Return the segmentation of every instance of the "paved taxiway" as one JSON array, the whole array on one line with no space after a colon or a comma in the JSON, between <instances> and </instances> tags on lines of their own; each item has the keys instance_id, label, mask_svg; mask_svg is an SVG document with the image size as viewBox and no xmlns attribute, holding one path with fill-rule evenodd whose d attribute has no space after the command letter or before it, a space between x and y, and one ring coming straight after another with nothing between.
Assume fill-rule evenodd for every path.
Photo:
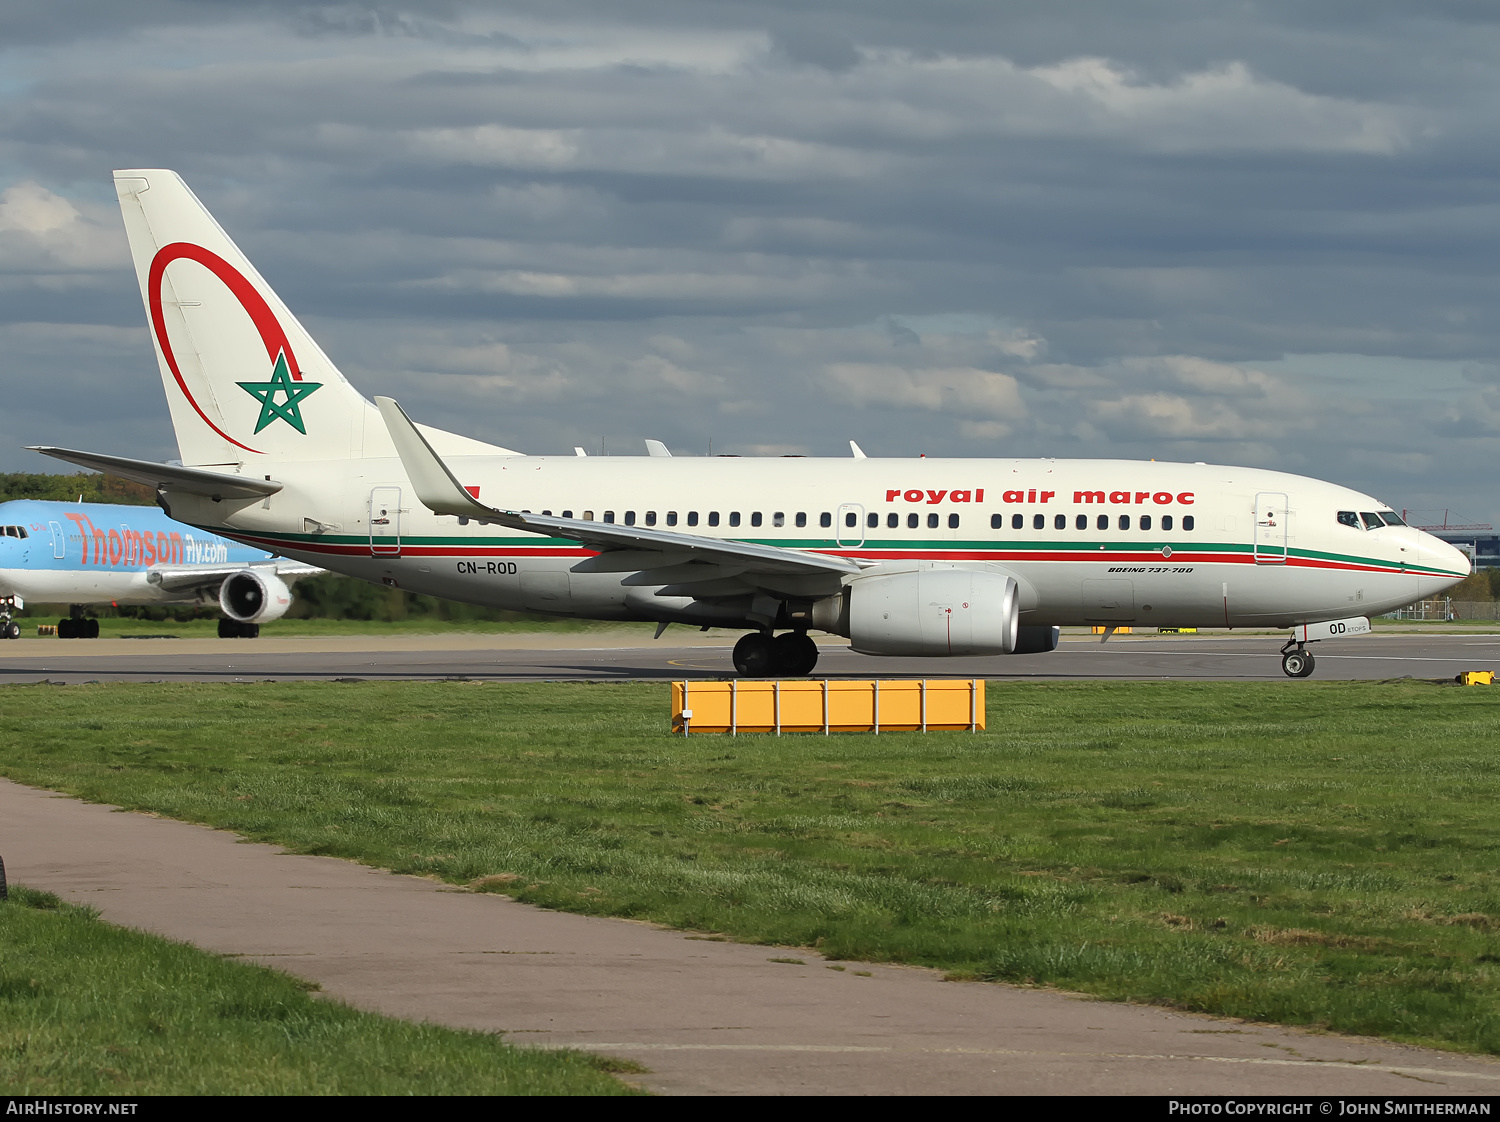
<instances>
[{"instance_id":1,"label":"paved taxiway","mask_svg":"<svg viewBox=\"0 0 1500 1122\"><path fill-rule=\"evenodd\" d=\"M328 995L394 1016L504 1032L513 1043L580 1047L636 1059L652 1071L640 1080L653 1090L683 1094L1069 1094L1396 1096L1500 1093L1500 1062L1365 1039L1315 1034L999 985L944 982L936 971L823 960L815 953L710 941L638 923L553 912L329 858L291 855L228 833L90 804L0 780L0 850L13 880L99 909L104 919L265 964L317 982Z\"/></svg>"},{"instance_id":2,"label":"paved taxiway","mask_svg":"<svg viewBox=\"0 0 1500 1122\"><path fill-rule=\"evenodd\" d=\"M698 679L730 676L732 636L667 636L657 643L641 632L377 636L344 638L178 639L25 640L0 644L0 682L335 680L341 678L381 680L466 678L492 681ZM1058 650L1044 655L945 659L873 658L852 653L842 641L822 641L817 677L979 677L1015 680L1155 680L1172 679L1288 681L1279 669L1280 636L1221 634L1172 637L1116 637L1106 644L1085 636L1066 637ZM1437 635L1401 633L1314 644L1317 680L1449 678L1465 669L1500 669L1500 634Z\"/></svg>"}]
</instances>

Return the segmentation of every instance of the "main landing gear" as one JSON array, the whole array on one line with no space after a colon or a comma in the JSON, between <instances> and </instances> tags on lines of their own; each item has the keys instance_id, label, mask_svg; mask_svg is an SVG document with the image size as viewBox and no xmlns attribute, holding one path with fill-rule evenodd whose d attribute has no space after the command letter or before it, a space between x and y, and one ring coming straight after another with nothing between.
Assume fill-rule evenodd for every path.
<instances>
[{"instance_id":1,"label":"main landing gear","mask_svg":"<svg viewBox=\"0 0 1500 1122\"><path fill-rule=\"evenodd\" d=\"M1282 669L1287 676L1295 678L1309 677L1315 669L1315 659L1304 643L1291 640L1282 648Z\"/></svg>"},{"instance_id":2,"label":"main landing gear","mask_svg":"<svg viewBox=\"0 0 1500 1122\"><path fill-rule=\"evenodd\" d=\"M21 631L20 625L14 622L11 614L15 608L15 599L12 595L0 599L0 639L19 639Z\"/></svg>"},{"instance_id":3,"label":"main landing gear","mask_svg":"<svg viewBox=\"0 0 1500 1122\"><path fill-rule=\"evenodd\" d=\"M222 639L229 638L258 638L260 631L259 623L245 623L227 618L221 618L218 622L218 637Z\"/></svg>"},{"instance_id":4,"label":"main landing gear","mask_svg":"<svg viewBox=\"0 0 1500 1122\"><path fill-rule=\"evenodd\" d=\"M754 677L777 676L803 676L812 673L818 659L818 650L815 643L805 632L795 631L773 637L770 631L748 633L737 642L732 655L734 666L739 673Z\"/></svg>"},{"instance_id":5,"label":"main landing gear","mask_svg":"<svg viewBox=\"0 0 1500 1122\"><path fill-rule=\"evenodd\" d=\"M61 639L97 639L100 635L98 618L85 618L83 614L85 608L81 605L71 605L69 618L59 620L57 627L57 637Z\"/></svg>"}]
</instances>

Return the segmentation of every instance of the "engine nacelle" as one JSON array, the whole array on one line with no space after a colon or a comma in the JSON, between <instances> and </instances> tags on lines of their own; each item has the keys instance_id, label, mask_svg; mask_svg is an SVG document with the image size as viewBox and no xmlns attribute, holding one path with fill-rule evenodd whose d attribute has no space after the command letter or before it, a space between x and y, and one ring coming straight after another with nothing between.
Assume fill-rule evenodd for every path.
<instances>
[{"instance_id":1,"label":"engine nacelle","mask_svg":"<svg viewBox=\"0 0 1500 1122\"><path fill-rule=\"evenodd\" d=\"M965 569L931 569L857 579L848 585L848 632L852 648L860 653L888 655L995 655L1012 653L1017 646L1019 609L1017 580L1008 575Z\"/></svg>"},{"instance_id":2,"label":"engine nacelle","mask_svg":"<svg viewBox=\"0 0 1500 1122\"><path fill-rule=\"evenodd\" d=\"M220 586L219 603L224 615L238 622L258 624L275 620L283 616L291 605L292 595L287 585L272 572L247 569L227 577Z\"/></svg>"}]
</instances>

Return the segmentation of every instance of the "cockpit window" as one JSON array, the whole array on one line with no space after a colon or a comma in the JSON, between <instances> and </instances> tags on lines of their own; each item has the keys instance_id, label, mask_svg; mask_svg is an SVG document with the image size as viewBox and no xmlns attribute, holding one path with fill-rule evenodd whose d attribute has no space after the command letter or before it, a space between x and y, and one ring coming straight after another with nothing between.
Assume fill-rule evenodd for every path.
<instances>
[{"instance_id":1,"label":"cockpit window","mask_svg":"<svg viewBox=\"0 0 1500 1122\"><path fill-rule=\"evenodd\" d=\"M1361 517L1367 530L1371 530L1384 527L1384 522L1379 513L1372 512L1361 512Z\"/></svg>"},{"instance_id":2,"label":"cockpit window","mask_svg":"<svg viewBox=\"0 0 1500 1122\"><path fill-rule=\"evenodd\" d=\"M1361 528L1359 519L1357 513L1352 511L1339 511L1337 514L1337 520L1340 524L1357 529Z\"/></svg>"},{"instance_id":3,"label":"cockpit window","mask_svg":"<svg viewBox=\"0 0 1500 1122\"><path fill-rule=\"evenodd\" d=\"M25 539L28 535L24 527L12 525L3 527L4 535L9 537Z\"/></svg>"},{"instance_id":4,"label":"cockpit window","mask_svg":"<svg viewBox=\"0 0 1500 1122\"><path fill-rule=\"evenodd\" d=\"M1405 526L1406 524L1401 516L1389 511L1380 512L1383 519L1388 526Z\"/></svg>"}]
</instances>

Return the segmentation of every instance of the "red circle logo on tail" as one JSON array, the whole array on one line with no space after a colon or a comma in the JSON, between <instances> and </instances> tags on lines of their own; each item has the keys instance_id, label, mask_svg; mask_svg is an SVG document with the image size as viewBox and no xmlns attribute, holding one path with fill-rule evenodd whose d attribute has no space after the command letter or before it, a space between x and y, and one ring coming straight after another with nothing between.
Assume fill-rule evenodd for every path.
<instances>
[{"instance_id":1,"label":"red circle logo on tail","mask_svg":"<svg viewBox=\"0 0 1500 1122\"><path fill-rule=\"evenodd\" d=\"M291 380L300 382L303 376L281 325L263 297L235 267L213 252L191 243L179 242L162 247L153 258L149 272L147 288L152 329L167 364L180 390L206 424L231 444L256 454L264 454L229 435L216 424L198 403L183 378L166 329L161 291L165 270L173 261L184 258L195 261L207 268L229 289L249 316L266 348L268 359L278 366L283 357Z\"/></svg>"}]
</instances>

